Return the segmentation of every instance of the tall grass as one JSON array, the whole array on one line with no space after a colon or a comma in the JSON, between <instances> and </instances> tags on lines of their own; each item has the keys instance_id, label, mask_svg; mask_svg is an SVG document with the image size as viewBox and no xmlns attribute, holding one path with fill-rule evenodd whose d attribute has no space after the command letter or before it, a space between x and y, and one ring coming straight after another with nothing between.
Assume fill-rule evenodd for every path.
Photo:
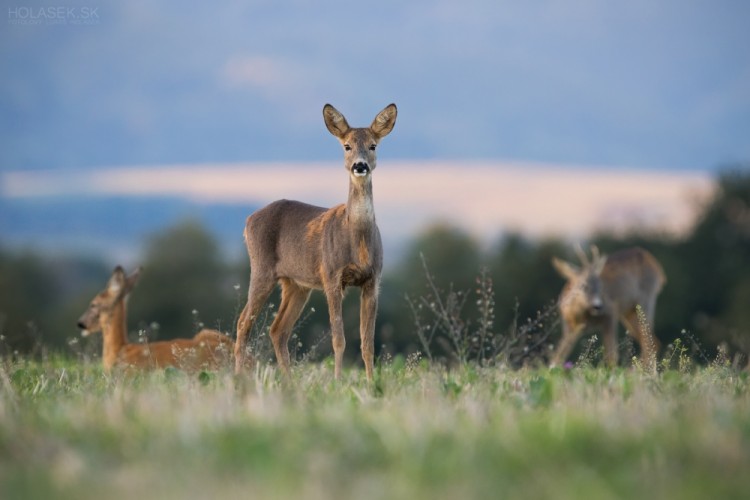
<instances>
[{"instance_id":1,"label":"tall grass","mask_svg":"<svg viewBox=\"0 0 750 500\"><path fill-rule=\"evenodd\" d=\"M458 498L741 498L750 490L750 402L748 377L723 364L666 371L654 377L636 369L505 369L466 363L451 370L423 361L397 357L378 366L375 383L368 385L361 370L346 371L344 380L334 383L330 363L296 365L290 383L282 382L273 366L261 364L250 377L236 379L226 371L188 376L174 369L134 376L105 375L96 364L50 359L42 363L5 360L0 371L0 498L309 498L313 499Z\"/></svg>"}]
</instances>

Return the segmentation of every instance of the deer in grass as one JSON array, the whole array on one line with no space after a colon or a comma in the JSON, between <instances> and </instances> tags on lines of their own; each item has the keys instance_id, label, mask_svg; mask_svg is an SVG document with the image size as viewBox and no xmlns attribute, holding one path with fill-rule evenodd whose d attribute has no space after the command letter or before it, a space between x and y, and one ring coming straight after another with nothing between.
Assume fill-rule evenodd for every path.
<instances>
[{"instance_id":1,"label":"deer in grass","mask_svg":"<svg viewBox=\"0 0 750 500\"><path fill-rule=\"evenodd\" d=\"M128 296L140 277L141 267L127 277L122 267L116 266L104 290L97 294L78 321L83 337L101 330L103 337L103 353L102 357L104 369L110 371L116 367L142 369L152 369L172 366L188 371L194 371L206 368L217 368L227 363L231 357L232 340L216 330L204 329L190 339L177 339L166 341L132 344L127 340L126 304Z\"/></svg>"},{"instance_id":2,"label":"deer in grass","mask_svg":"<svg viewBox=\"0 0 750 500\"><path fill-rule=\"evenodd\" d=\"M245 364L248 335L263 305L278 281L281 286L281 304L269 331L279 367L285 375L289 375L290 361L288 342L294 326L313 288L324 291L328 305L335 362L335 378L340 380L345 344L342 310L343 293L348 286L361 287L360 320L361 351L368 381L373 378L374 332L383 255L380 233L376 224L373 200L372 174L376 166L376 148L381 139L390 133L395 124L397 113L396 104L391 104L382 110L368 128L351 128L344 116L328 103L322 108L326 128L340 141L344 151L344 166L349 178L348 202L328 209L290 200L278 200L257 211L247 218L244 232L251 268L248 300L238 320L235 348L235 372L240 373Z\"/></svg>"},{"instance_id":3,"label":"deer in grass","mask_svg":"<svg viewBox=\"0 0 750 500\"><path fill-rule=\"evenodd\" d=\"M553 266L567 281L562 291L558 302L563 328L562 338L550 361L553 366L564 363L582 332L588 327L599 328L602 332L605 361L608 366L616 366L618 362L617 325L619 320L640 345L642 365L648 370L655 371L659 345L658 339L653 334L654 316L657 297L666 281L665 273L656 258L644 249L636 247L619 250L608 256L601 255L596 246L591 246L591 260L580 247L575 248L581 262L581 268L557 258L552 259Z\"/></svg>"}]
</instances>

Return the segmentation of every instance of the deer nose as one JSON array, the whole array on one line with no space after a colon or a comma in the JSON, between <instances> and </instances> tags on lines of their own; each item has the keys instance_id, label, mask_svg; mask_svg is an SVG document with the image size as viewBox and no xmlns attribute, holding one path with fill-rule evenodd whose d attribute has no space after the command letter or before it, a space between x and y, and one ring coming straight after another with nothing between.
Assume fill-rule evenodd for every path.
<instances>
[{"instance_id":1,"label":"deer nose","mask_svg":"<svg viewBox=\"0 0 750 500\"><path fill-rule=\"evenodd\" d=\"M85 330L86 328L86 326L83 321L79 320L77 323L78 328Z\"/></svg>"},{"instance_id":2,"label":"deer nose","mask_svg":"<svg viewBox=\"0 0 750 500\"><path fill-rule=\"evenodd\" d=\"M601 313L603 310L603 301L600 299L595 299L591 302L590 307L590 311L595 314Z\"/></svg>"},{"instance_id":3,"label":"deer nose","mask_svg":"<svg viewBox=\"0 0 750 500\"><path fill-rule=\"evenodd\" d=\"M363 176L369 173L370 171L369 165L365 162L357 162L353 164L351 169L353 174L357 176Z\"/></svg>"}]
</instances>

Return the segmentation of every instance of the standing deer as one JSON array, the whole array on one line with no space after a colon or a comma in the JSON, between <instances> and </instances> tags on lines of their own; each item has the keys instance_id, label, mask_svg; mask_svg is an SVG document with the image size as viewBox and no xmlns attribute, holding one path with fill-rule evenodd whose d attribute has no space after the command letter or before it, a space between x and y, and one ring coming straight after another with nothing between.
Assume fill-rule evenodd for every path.
<instances>
[{"instance_id":1,"label":"standing deer","mask_svg":"<svg viewBox=\"0 0 750 500\"><path fill-rule=\"evenodd\" d=\"M153 369L171 366L190 371L206 368L217 368L230 360L232 342L230 338L215 330L203 329L191 339L178 339L157 342L133 344L129 343L127 337L126 308L127 297L139 279L141 268L136 269L130 276L126 276L122 267L116 266L105 289L95 296L87 309L77 322L83 336L100 331L103 335L103 353L102 358L105 371L110 371L116 366L126 368Z\"/></svg>"},{"instance_id":2,"label":"standing deer","mask_svg":"<svg viewBox=\"0 0 750 500\"><path fill-rule=\"evenodd\" d=\"M656 358L659 348L659 343L653 332L656 299L666 280L663 269L654 256L645 250L637 247L620 250L608 256L600 255L597 247L591 246L592 260L588 259L580 246L576 250L582 265L580 269L569 263L556 258L551 259L553 266L567 281L558 300L563 327L562 339L551 359L552 366L563 364L584 329L588 327L596 327L602 329L605 361L610 366L616 366L618 361L617 328L618 318L640 345L642 365L650 371L656 370ZM638 305L643 313L639 318Z\"/></svg>"},{"instance_id":3,"label":"standing deer","mask_svg":"<svg viewBox=\"0 0 750 500\"><path fill-rule=\"evenodd\" d=\"M361 287L360 320L361 349L368 381L373 378L374 331L383 254L380 234L375 219L372 186L372 173L376 166L376 148L381 139L390 133L396 123L397 105L391 104L382 110L368 128L351 128L342 114L327 103L322 110L327 129L342 143L344 151L344 165L349 177L349 194L347 203L327 209L295 201L277 200L248 217L244 231L251 267L248 300L238 320L235 350L235 372L240 373L245 362L247 338L261 308L278 281L281 286L281 304L269 331L279 366L285 374L289 375L290 359L288 344L292 329L309 297L311 289L322 289L328 305L335 362L335 378L340 379L345 345L342 311L342 298L347 286Z\"/></svg>"}]
</instances>

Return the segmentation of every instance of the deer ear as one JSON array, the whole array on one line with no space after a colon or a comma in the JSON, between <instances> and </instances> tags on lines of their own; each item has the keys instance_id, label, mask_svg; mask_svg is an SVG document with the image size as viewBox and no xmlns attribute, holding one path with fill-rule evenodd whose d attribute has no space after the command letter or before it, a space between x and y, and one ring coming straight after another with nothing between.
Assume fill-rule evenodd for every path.
<instances>
[{"instance_id":1,"label":"deer ear","mask_svg":"<svg viewBox=\"0 0 750 500\"><path fill-rule=\"evenodd\" d=\"M129 293L134 287L137 283L140 278L141 271L143 270L140 266L130 274L126 279L124 291L125 293Z\"/></svg>"},{"instance_id":2,"label":"deer ear","mask_svg":"<svg viewBox=\"0 0 750 500\"><path fill-rule=\"evenodd\" d=\"M606 264L607 260L607 256L605 255L597 255L596 259L592 262L592 267L595 273L598 275L602 273L603 269Z\"/></svg>"},{"instance_id":3,"label":"deer ear","mask_svg":"<svg viewBox=\"0 0 750 500\"><path fill-rule=\"evenodd\" d=\"M561 276L569 280L573 279L579 274L579 270L571 264L556 257L552 257L552 264L553 266Z\"/></svg>"},{"instance_id":4,"label":"deer ear","mask_svg":"<svg viewBox=\"0 0 750 500\"><path fill-rule=\"evenodd\" d=\"M120 294L124 287L126 282L125 273L122 267L118 265L114 270L111 276L107 286L107 291L111 294Z\"/></svg>"},{"instance_id":5,"label":"deer ear","mask_svg":"<svg viewBox=\"0 0 750 500\"><path fill-rule=\"evenodd\" d=\"M390 104L379 113L375 118L370 127L373 133L380 139L389 134L392 130L394 128L397 116L397 108L395 104Z\"/></svg>"},{"instance_id":6,"label":"deer ear","mask_svg":"<svg viewBox=\"0 0 750 500\"><path fill-rule=\"evenodd\" d=\"M350 128L344 116L330 104L326 104L323 109L323 114L325 123L330 133L340 139L344 139L343 138Z\"/></svg>"}]
</instances>

